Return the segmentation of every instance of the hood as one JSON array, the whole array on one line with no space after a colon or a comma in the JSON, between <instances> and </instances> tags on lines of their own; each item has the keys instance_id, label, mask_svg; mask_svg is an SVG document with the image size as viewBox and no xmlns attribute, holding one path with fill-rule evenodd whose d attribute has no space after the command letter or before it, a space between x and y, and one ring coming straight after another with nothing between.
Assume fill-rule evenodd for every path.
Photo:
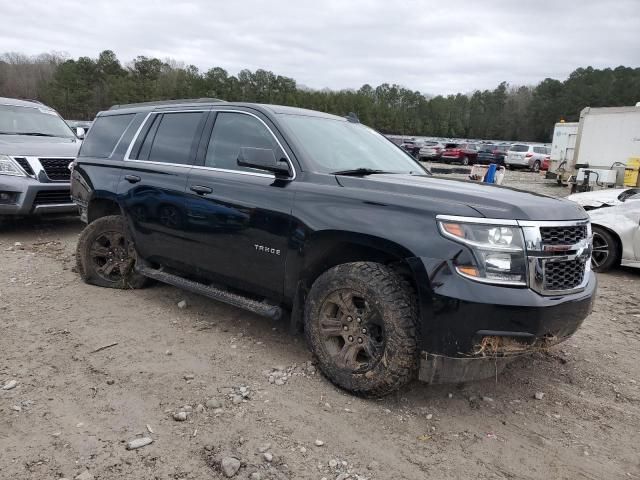
<instances>
[{"instance_id":1,"label":"hood","mask_svg":"<svg viewBox=\"0 0 640 480\"><path fill-rule=\"evenodd\" d=\"M23 136L11 135L0 135L0 155L19 156L52 157L76 157L81 144L80 140L73 138L49 137Z\"/></svg>"},{"instance_id":2,"label":"hood","mask_svg":"<svg viewBox=\"0 0 640 480\"><path fill-rule=\"evenodd\" d=\"M625 198L640 193L640 188L625 188L621 189L608 189L572 194L566 198L579 204L584 208L596 209L605 206L614 206L623 203Z\"/></svg>"},{"instance_id":3,"label":"hood","mask_svg":"<svg viewBox=\"0 0 640 480\"><path fill-rule=\"evenodd\" d=\"M526 220L559 221L585 219L587 215L583 208L573 202L506 187L463 180L446 179L419 175L378 174L361 177L337 176L338 181L343 187L358 188L421 197L425 200L432 198L439 204L443 203L465 205L477 211L479 215L491 218ZM438 214L451 214L451 212L442 211Z\"/></svg>"}]
</instances>

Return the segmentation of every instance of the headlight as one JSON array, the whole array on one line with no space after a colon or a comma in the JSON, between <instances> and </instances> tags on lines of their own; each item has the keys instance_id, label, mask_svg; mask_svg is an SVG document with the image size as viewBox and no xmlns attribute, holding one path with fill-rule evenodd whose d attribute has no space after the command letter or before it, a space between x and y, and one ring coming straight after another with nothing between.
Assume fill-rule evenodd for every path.
<instances>
[{"instance_id":1,"label":"headlight","mask_svg":"<svg viewBox=\"0 0 640 480\"><path fill-rule=\"evenodd\" d=\"M4 155L0 155L0 175L25 176L25 175L19 166L14 160L9 157Z\"/></svg>"},{"instance_id":2,"label":"headlight","mask_svg":"<svg viewBox=\"0 0 640 480\"><path fill-rule=\"evenodd\" d=\"M456 263L455 267L458 273L467 278L486 283L526 286L526 264L523 235L520 227L509 225L470 223L448 220L439 220L438 222L441 233L445 236L471 248L475 260L473 264Z\"/></svg>"}]
</instances>

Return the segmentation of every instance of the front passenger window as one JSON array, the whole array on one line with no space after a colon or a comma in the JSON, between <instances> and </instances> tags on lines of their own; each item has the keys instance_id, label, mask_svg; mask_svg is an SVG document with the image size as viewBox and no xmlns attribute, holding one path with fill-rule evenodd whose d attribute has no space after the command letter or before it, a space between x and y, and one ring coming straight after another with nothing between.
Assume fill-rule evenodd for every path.
<instances>
[{"instance_id":1,"label":"front passenger window","mask_svg":"<svg viewBox=\"0 0 640 480\"><path fill-rule=\"evenodd\" d=\"M278 157L280 149L271 132L256 118L247 114L230 112L221 112L217 115L208 147L204 166L230 170L253 171L258 171L253 169L239 166L237 161L241 147L249 147L267 149L273 149Z\"/></svg>"}]
</instances>

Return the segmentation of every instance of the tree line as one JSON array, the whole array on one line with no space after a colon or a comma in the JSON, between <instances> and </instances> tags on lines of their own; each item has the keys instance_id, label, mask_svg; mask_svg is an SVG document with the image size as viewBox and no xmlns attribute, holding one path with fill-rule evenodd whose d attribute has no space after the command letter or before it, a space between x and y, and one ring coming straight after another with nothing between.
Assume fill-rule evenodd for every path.
<instances>
[{"instance_id":1,"label":"tree line","mask_svg":"<svg viewBox=\"0 0 640 480\"><path fill-rule=\"evenodd\" d=\"M98 111L108 109L111 105L170 99L210 97L226 100L281 104L314 109L341 115L355 112L362 122L386 133L395 134L549 142L551 138L554 123L561 120L577 121L581 108L590 107L633 105L640 100L640 69L621 66L613 69L578 68L563 81L547 78L534 86L512 86L503 81L494 89L443 96L431 96L394 84L384 83L376 87L366 84L355 90L313 90L297 84L295 80L264 70L242 70L236 75L231 75L223 68L215 67L203 72L196 67L169 60L139 56L124 65L111 50L104 50L97 58L81 57L74 59L55 52L33 56L16 53L0 54L0 96L37 99L55 108L67 119L93 119Z\"/></svg>"}]
</instances>

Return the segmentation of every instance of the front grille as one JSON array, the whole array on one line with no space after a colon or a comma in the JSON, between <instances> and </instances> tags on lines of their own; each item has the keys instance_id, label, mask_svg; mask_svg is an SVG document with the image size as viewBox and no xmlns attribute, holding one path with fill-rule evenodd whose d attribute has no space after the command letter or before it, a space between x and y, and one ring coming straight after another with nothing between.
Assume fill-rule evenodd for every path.
<instances>
[{"instance_id":1,"label":"front grille","mask_svg":"<svg viewBox=\"0 0 640 480\"><path fill-rule=\"evenodd\" d=\"M34 205L68 204L73 203L70 194L70 190L46 190L37 192L36 196L34 200Z\"/></svg>"},{"instance_id":2,"label":"front grille","mask_svg":"<svg viewBox=\"0 0 640 480\"><path fill-rule=\"evenodd\" d=\"M25 157L14 157L14 159L28 175L33 176L34 176L34 172L32 168Z\"/></svg>"},{"instance_id":3,"label":"front grille","mask_svg":"<svg viewBox=\"0 0 640 480\"><path fill-rule=\"evenodd\" d=\"M553 262L547 261L544 267L544 290L549 291L571 290L579 287L582 283L584 279L585 269L585 260L578 258L573 260Z\"/></svg>"},{"instance_id":4,"label":"front grille","mask_svg":"<svg viewBox=\"0 0 640 480\"><path fill-rule=\"evenodd\" d=\"M55 181L70 181L70 177L71 173L67 166L74 160L71 158L39 158L40 162L50 180Z\"/></svg>"},{"instance_id":5,"label":"front grille","mask_svg":"<svg viewBox=\"0 0 640 480\"><path fill-rule=\"evenodd\" d=\"M574 226L564 226L540 227L540 231L542 243L546 245L574 245L587 237L587 225L576 225Z\"/></svg>"}]
</instances>

